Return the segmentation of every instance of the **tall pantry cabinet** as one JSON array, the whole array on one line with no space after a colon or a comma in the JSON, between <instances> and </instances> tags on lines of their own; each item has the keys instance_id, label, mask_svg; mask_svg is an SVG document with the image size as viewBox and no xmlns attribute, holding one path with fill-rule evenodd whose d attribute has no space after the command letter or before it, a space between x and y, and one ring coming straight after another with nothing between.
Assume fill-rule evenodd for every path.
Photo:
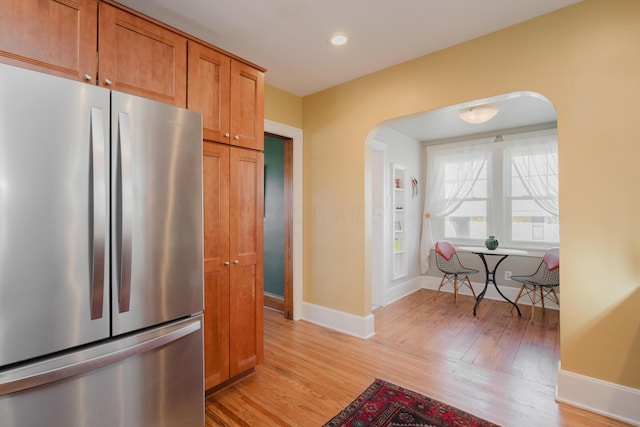
<instances>
[{"instance_id":1,"label":"tall pantry cabinet","mask_svg":"<svg viewBox=\"0 0 640 427\"><path fill-rule=\"evenodd\" d=\"M205 261L205 339L205 388L210 388L250 370L262 359L263 349L263 208L263 153L204 141L204 213L205 235L204 255Z\"/></svg>"},{"instance_id":2,"label":"tall pantry cabinet","mask_svg":"<svg viewBox=\"0 0 640 427\"><path fill-rule=\"evenodd\" d=\"M209 389L251 370L263 358L263 227L264 209L263 96L264 76L263 72L198 43L189 40L188 87L188 108L203 113L204 139L203 168L204 172L205 278L205 388Z\"/></svg>"},{"instance_id":3,"label":"tall pantry cabinet","mask_svg":"<svg viewBox=\"0 0 640 427\"><path fill-rule=\"evenodd\" d=\"M205 305L204 309L205 387L209 389L251 371L263 358L263 273L264 167L264 70L246 61L110 0L3 0L0 15L0 62L44 72L157 100L201 112L203 117Z\"/></svg>"}]
</instances>

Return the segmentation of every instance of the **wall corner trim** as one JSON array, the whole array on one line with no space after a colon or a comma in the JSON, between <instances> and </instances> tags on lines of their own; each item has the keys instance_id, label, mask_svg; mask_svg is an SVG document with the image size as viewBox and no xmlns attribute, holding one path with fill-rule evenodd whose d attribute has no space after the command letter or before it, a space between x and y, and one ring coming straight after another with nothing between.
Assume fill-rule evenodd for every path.
<instances>
[{"instance_id":1,"label":"wall corner trim","mask_svg":"<svg viewBox=\"0 0 640 427\"><path fill-rule=\"evenodd\" d=\"M557 378L556 395L556 401L583 409L634 425L640 425L640 390L608 382L559 369Z\"/></svg>"},{"instance_id":2,"label":"wall corner trim","mask_svg":"<svg viewBox=\"0 0 640 427\"><path fill-rule=\"evenodd\" d=\"M368 339L375 335L374 320L373 313L363 317L333 309L305 302L302 302L302 319L311 323L363 339Z\"/></svg>"}]
</instances>

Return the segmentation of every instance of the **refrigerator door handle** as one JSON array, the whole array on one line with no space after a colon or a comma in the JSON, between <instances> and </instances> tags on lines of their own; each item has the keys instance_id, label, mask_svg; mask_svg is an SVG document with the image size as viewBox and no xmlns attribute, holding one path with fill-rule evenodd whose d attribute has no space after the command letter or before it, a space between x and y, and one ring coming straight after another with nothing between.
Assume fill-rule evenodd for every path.
<instances>
[{"instance_id":1,"label":"refrigerator door handle","mask_svg":"<svg viewBox=\"0 0 640 427\"><path fill-rule=\"evenodd\" d=\"M119 179L118 197L119 197L118 221L119 225L118 248L117 258L119 263L119 312L127 312L130 308L131 286L132 230L132 224L133 214L132 210L133 200L132 173L132 156L130 125L129 120L129 114L122 112L118 112L118 149Z\"/></svg>"},{"instance_id":2,"label":"refrigerator door handle","mask_svg":"<svg viewBox=\"0 0 640 427\"><path fill-rule=\"evenodd\" d=\"M194 318L161 328L123 339L119 342L95 347L67 356L63 356L43 363L27 366L4 372L0 376L0 396L51 383L99 369L117 363L135 355L145 353L169 344L201 329L200 318Z\"/></svg>"},{"instance_id":3,"label":"refrigerator door handle","mask_svg":"<svg viewBox=\"0 0 640 427\"><path fill-rule=\"evenodd\" d=\"M90 199L90 214L93 224L90 230L90 244L92 249L91 266L92 275L91 280L91 320L102 318L103 314L104 277L106 237L105 232L106 208L105 142L103 109L98 107L91 107L91 117L90 121L91 135L91 145L92 161L90 165L89 179L92 186L92 193Z\"/></svg>"}]
</instances>

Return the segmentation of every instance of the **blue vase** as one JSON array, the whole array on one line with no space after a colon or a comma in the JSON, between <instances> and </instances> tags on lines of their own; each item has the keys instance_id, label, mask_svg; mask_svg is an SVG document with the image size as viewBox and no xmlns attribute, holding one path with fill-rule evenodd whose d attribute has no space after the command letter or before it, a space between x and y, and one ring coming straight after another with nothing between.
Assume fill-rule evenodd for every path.
<instances>
[{"instance_id":1,"label":"blue vase","mask_svg":"<svg viewBox=\"0 0 640 427\"><path fill-rule=\"evenodd\" d=\"M497 238L494 237L496 236L489 236L485 241L485 243L486 247L490 250L494 250L498 248L499 242Z\"/></svg>"}]
</instances>

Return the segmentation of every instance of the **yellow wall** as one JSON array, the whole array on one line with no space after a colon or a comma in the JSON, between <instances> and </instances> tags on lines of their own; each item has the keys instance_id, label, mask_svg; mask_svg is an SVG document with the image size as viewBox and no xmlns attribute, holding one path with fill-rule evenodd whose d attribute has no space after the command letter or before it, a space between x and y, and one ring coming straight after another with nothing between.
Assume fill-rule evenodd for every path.
<instances>
[{"instance_id":1,"label":"yellow wall","mask_svg":"<svg viewBox=\"0 0 640 427\"><path fill-rule=\"evenodd\" d=\"M265 119L284 124L300 129L302 128L302 98L269 85L265 85Z\"/></svg>"},{"instance_id":2,"label":"yellow wall","mask_svg":"<svg viewBox=\"0 0 640 427\"><path fill-rule=\"evenodd\" d=\"M369 243L365 193L367 159L365 141L369 132L380 122L397 117L520 90L536 91L552 100L558 112L562 259L561 362L564 370L640 389L640 192L636 188L640 182L640 127L637 122L640 82L640 0L588 0L553 13L303 98L301 110L296 105L298 100L268 89L266 117L298 127L295 116L301 111L304 136L304 301L363 316L370 313L369 275L366 254Z\"/></svg>"}]
</instances>

